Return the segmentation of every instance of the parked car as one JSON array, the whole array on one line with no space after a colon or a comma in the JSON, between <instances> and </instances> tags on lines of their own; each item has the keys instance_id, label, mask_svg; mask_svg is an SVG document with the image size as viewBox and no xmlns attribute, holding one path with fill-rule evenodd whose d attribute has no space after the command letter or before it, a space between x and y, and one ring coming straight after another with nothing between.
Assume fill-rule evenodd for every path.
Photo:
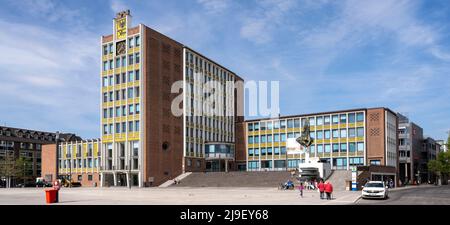
<instances>
[{"instance_id":1,"label":"parked car","mask_svg":"<svg viewBox=\"0 0 450 225\"><path fill-rule=\"evenodd\" d=\"M363 186L361 198L376 198L387 199L388 197L388 188L383 181L370 181L369 182L364 185L366 186Z\"/></svg>"},{"instance_id":2,"label":"parked car","mask_svg":"<svg viewBox=\"0 0 450 225\"><path fill-rule=\"evenodd\" d=\"M36 182L30 182L28 181L24 183L23 182L21 183L16 184L15 188L16 187L22 188L25 187L36 187Z\"/></svg>"}]
</instances>

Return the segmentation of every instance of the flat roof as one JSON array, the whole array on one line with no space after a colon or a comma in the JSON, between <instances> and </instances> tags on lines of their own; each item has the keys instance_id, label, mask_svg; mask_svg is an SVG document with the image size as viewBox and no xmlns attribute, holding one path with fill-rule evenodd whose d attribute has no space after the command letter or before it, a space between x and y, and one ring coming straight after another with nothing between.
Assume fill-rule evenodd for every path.
<instances>
[{"instance_id":1,"label":"flat roof","mask_svg":"<svg viewBox=\"0 0 450 225\"><path fill-rule=\"evenodd\" d=\"M305 117L318 115L333 114L343 113L347 112L362 111L366 111L372 109L383 109L389 111L393 114L397 116L398 115L388 108L384 107L376 107L374 108L360 108L343 110L335 111L320 112L316 113L301 114L293 115L289 115L271 118L265 117L267 118L253 119L243 121L245 122L252 122L268 120L281 119L285 119L299 117Z\"/></svg>"}]
</instances>

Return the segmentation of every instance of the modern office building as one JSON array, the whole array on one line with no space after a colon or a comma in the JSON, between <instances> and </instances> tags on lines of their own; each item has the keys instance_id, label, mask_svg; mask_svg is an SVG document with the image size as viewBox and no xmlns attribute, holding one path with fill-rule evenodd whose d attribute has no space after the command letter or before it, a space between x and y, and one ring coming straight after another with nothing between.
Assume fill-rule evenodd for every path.
<instances>
[{"instance_id":1,"label":"modern office building","mask_svg":"<svg viewBox=\"0 0 450 225\"><path fill-rule=\"evenodd\" d=\"M243 121L242 113L238 114L236 107L238 94L232 86L226 86L227 82L243 81L236 74L188 47L142 24L132 27L130 11L125 11L117 14L113 21L113 35L102 36L101 41L102 48L101 85L101 152L100 164L101 184L119 185L120 180L133 180L132 185L145 186L153 186L158 185L187 171L200 171L236 168L234 155L235 123ZM204 103L209 95L205 93L206 85L215 80L212 102ZM185 92L176 89L172 94L173 84L179 81ZM181 114L174 113L173 108L181 108ZM224 114L207 114L210 110ZM179 105L172 105L179 100Z\"/></svg>"},{"instance_id":2,"label":"modern office building","mask_svg":"<svg viewBox=\"0 0 450 225\"><path fill-rule=\"evenodd\" d=\"M399 113L398 115L399 119L399 126L398 130L399 140L399 178L403 184L408 183L414 183L417 179L419 163L421 156L424 151L423 139L423 129L418 125L410 121L409 118Z\"/></svg>"},{"instance_id":3,"label":"modern office building","mask_svg":"<svg viewBox=\"0 0 450 225\"><path fill-rule=\"evenodd\" d=\"M428 171L428 162L431 160L436 160L441 148L441 146L437 141L430 137L428 137L423 140L423 150L421 154L420 158L418 162L418 167L419 181L420 183L431 182L435 181L435 176L432 172Z\"/></svg>"},{"instance_id":4,"label":"modern office building","mask_svg":"<svg viewBox=\"0 0 450 225\"><path fill-rule=\"evenodd\" d=\"M397 114L386 108L357 109L318 113L252 120L245 121L246 125L245 134L247 171L272 171L298 168L298 164L304 162L305 154L287 154L286 147L288 138L295 138L301 135L303 124L309 122L311 132L310 134L314 141L313 145L308 149L311 157L318 157L325 162L329 162L333 170L350 170L355 166L375 165L392 167L395 174L398 162L397 133Z\"/></svg>"},{"instance_id":5,"label":"modern office building","mask_svg":"<svg viewBox=\"0 0 450 225\"><path fill-rule=\"evenodd\" d=\"M0 126L0 164L3 168L8 164L12 163L20 157L24 158L26 162L24 174L20 176L13 177L11 181L11 187L16 184L31 181L35 181L36 177L41 177L41 168L43 156L42 155L42 146L51 143L55 142L56 133L41 131ZM80 138L73 134L62 134L60 135L68 140L79 140ZM0 171L0 178L5 179L9 175L4 173L4 171Z\"/></svg>"}]
</instances>

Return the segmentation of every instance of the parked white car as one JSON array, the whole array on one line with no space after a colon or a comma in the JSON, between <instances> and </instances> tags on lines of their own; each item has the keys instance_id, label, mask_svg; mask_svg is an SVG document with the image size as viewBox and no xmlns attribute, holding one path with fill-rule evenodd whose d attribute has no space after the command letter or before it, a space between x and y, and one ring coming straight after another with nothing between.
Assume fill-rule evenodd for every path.
<instances>
[{"instance_id":1,"label":"parked white car","mask_svg":"<svg viewBox=\"0 0 450 225\"><path fill-rule=\"evenodd\" d=\"M387 199L388 197L388 188L383 181L370 181L369 182L364 185L366 186L363 186L361 198L378 198Z\"/></svg>"}]
</instances>

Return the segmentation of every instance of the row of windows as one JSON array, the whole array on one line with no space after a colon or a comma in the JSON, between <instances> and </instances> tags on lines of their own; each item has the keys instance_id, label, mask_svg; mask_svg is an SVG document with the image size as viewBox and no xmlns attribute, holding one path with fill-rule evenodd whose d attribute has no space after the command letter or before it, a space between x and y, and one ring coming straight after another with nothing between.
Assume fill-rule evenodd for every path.
<instances>
[{"instance_id":1,"label":"row of windows","mask_svg":"<svg viewBox=\"0 0 450 225\"><path fill-rule=\"evenodd\" d=\"M114 76L110 75L112 76L106 77L108 76L103 77L102 82L102 87L113 86L114 84L117 85L124 83L136 81L140 80L140 71L138 70L134 70L136 71L129 71L128 73L128 77L126 73L118 74L117 74Z\"/></svg>"},{"instance_id":2,"label":"row of windows","mask_svg":"<svg viewBox=\"0 0 450 225\"><path fill-rule=\"evenodd\" d=\"M115 60L116 61L114 65L114 60L110 60L103 61L103 71L111 70L115 68L125 67L127 65L126 58L125 56L121 57L117 57ZM140 53L135 53L133 54L129 54L128 57L128 65L139 64L140 62Z\"/></svg>"},{"instance_id":3,"label":"row of windows","mask_svg":"<svg viewBox=\"0 0 450 225\"><path fill-rule=\"evenodd\" d=\"M59 168L61 169L72 168L76 169L77 168L97 168L99 165L98 161L99 163L100 158L94 158L96 159L88 158L86 159L82 159L64 160L60 160L59 164Z\"/></svg>"},{"instance_id":4,"label":"row of windows","mask_svg":"<svg viewBox=\"0 0 450 225\"><path fill-rule=\"evenodd\" d=\"M129 99L136 98L140 97L140 90L139 86L135 86L137 87L131 87L115 91L115 97L113 91L103 93L103 102L111 102L115 100L126 100L127 98Z\"/></svg>"},{"instance_id":5,"label":"row of windows","mask_svg":"<svg viewBox=\"0 0 450 225\"><path fill-rule=\"evenodd\" d=\"M351 143L346 144L348 143L334 144L326 144L312 145L309 150L310 154L319 153L329 153L332 151L333 153L344 152L354 152L358 151L359 152L363 152L364 150L364 143L362 142L349 142ZM281 154L285 154L286 152L286 147L269 147L265 148L249 148L248 151L248 155L251 156L259 156L259 154L264 155Z\"/></svg>"},{"instance_id":6,"label":"row of windows","mask_svg":"<svg viewBox=\"0 0 450 225\"><path fill-rule=\"evenodd\" d=\"M115 127L114 124L104 124L103 127L103 133L104 135L116 133L116 134L120 133L133 132L139 132L140 126L140 121L128 121L130 122L115 123ZM127 127L127 123L128 125L128 130Z\"/></svg>"},{"instance_id":7,"label":"row of windows","mask_svg":"<svg viewBox=\"0 0 450 225\"><path fill-rule=\"evenodd\" d=\"M347 143L343 143L339 144L340 143L328 144L319 144L310 146L310 153L313 154L317 151L317 153L329 153L332 151L333 153L342 152L347 152L347 150L350 152L354 152L358 151L359 152L363 152L364 150L364 142L349 142L347 146Z\"/></svg>"},{"instance_id":8,"label":"row of windows","mask_svg":"<svg viewBox=\"0 0 450 225\"><path fill-rule=\"evenodd\" d=\"M310 126L317 126L335 124L342 124L360 122L364 122L364 113L350 113L346 114L332 115L312 117L308 118ZM299 119L292 119L272 121L248 123L248 131L269 130L276 129L293 128L297 128L301 127L305 125L307 120L306 118L301 118L303 119L297 118Z\"/></svg>"},{"instance_id":9,"label":"row of windows","mask_svg":"<svg viewBox=\"0 0 450 225\"><path fill-rule=\"evenodd\" d=\"M201 71L205 70L203 71L209 72L215 75L219 76L220 79L227 80L232 80L232 75L225 70L220 67L217 66L189 52L186 52L186 63L196 64L195 65L195 66L200 68ZM193 79L193 71L192 69L188 70L186 67L186 77L192 77Z\"/></svg>"},{"instance_id":10,"label":"row of windows","mask_svg":"<svg viewBox=\"0 0 450 225\"><path fill-rule=\"evenodd\" d=\"M140 114L140 105L139 103L137 104L132 104L128 105L128 107L125 105L123 106L119 106L115 107L115 111L113 107L103 109L103 118L113 118L114 116L117 117L126 116L128 112L128 115Z\"/></svg>"},{"instance_id":11,"label":"row of windows","mask_svg":"<svg viewBox=\"0 0 450 225\"><path fill-rule=\"evenodd\" d=\"M279 168L285 168L286 166L286 160L264 160L260 161L248 161L248 170L262 169ZM332 163L333 163L333 167L337 169L345 169L347 168L347 158L339 157L341 158L333 158ZM348 165L350 166L354 166L363 165L365 160L361 157L351 157L349 158L348 159L349 163ZM302 159L290 159L292 160L288 160L288 168L297 168L299 163L303 163L305 161ZM330 160L329 158L328 161Z\"/></svg>"},{"instance_id":12,"label":"row of windows","mask_svg":"<svg viewBox=\"0 0 450 225\"><path fill-rule=\"evenodd\" d=\"M364 128L361 127L359 128L337 129L320 131L312 132L310 134L311 138L322 140L322 139L341 138L345 138L364 137ZM259 143L284 142L286 141L286 137L289 138L296 138L300 136L299 131L294 133L288 133L287 135L283 133L279 134L271 134L256 136L248 136L248 144Z\"/></svg>"},{"instance_id":13,"label":"row of windows","mask_svg":"<svg viewBox=\"0 0 450 225\"><path fill-rule=\"evenodd\" d=\"M136 47L140 46L140 36L136 36L128 39L128 48L133 48L135 45ZM103 55L105 55L112 54L114 49L113 50L114 46L113 43L111 43L103 45Z\"/></svg>"},{"instance_id":14,"label":"row of windows","mask_svg":"<svg viewBox=\"0 0 450 225\"><path fill-rule=\"evenodd\" d=\"M187 79L191 79L197 81L201 81L204 83L205 83L212 80L219 80L232 81L234 80L232 75L228 73L224 72L221 71L218 75L216 73L212 73L218 78L214 79L210 76L201 72L196 71L194 75L194 69L189 67L185 67L185 76Z\"/></svg>"}]
</instances>

